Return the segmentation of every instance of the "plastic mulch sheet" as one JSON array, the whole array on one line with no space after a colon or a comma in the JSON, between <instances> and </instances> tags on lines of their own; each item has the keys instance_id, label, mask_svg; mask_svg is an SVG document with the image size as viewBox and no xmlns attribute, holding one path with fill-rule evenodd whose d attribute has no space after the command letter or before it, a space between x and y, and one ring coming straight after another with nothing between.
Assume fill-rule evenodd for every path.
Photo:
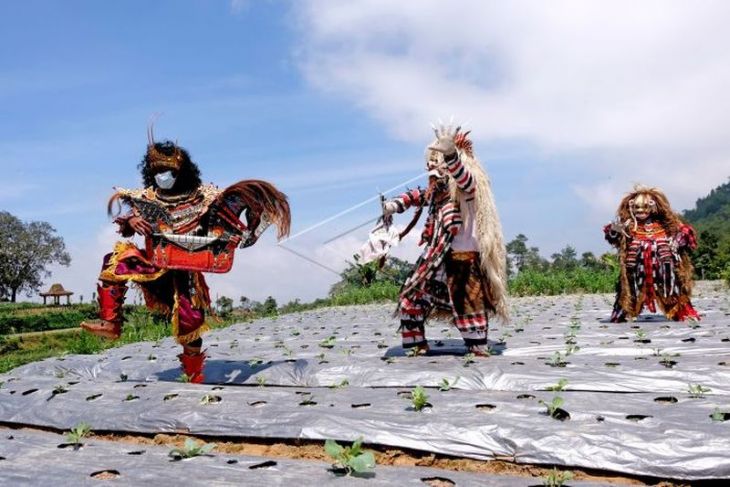
<instances>
[{"instance_id":1,"label":"plastic mulch sheet","mask_svg":"<svg viewBox=\"0 0 730 487\"><path fill-rule=\"evenodd\" d=\"M361 477L342 477L330 471L331 465L324 462L222 454L213 450L210 454L184 460L175 461L168 456L169 449L157 446L140 445L91 439L83 441L83 447L76 449L65 442L65 438L59 434L0 429L0 484L9 486L30 485L98 485L101 480L113 480L113 485L139 486L149 482L157 486L197 486L231 485L286 486L297 485L340 486L344 485L383 486L401 485L408 486L424 486L441 479L441 485L510 487L540 484L539 479L520 477L448 472L430 468L378 467L371 474ZM570 482L575 486L596 487L603 484L587 482Z\"/></svg>"},{"instance_id":2,"label":"plastic mulch sheet","mask_svg":"<svg viewBox=\"0 0 730 487\"><path fill-rule=\"evenodd\" d=\"M673 323L653 314L633 323L607 324L612 296L596 295L513 299L513 323L489 331L495 355L485 360L465 357L456 329L442 322L427 327L433 353L424 357L404 357L391 307L383 305L327 309L240 324L207 334L206 386L179 383L178 347L170 340L125 346L95 356L69 356L26 365L0 377L0 422L67 429L82 421L96 429L126 432L181 432L227 436L353 440L362 435L366 442L479 459L496 458L531 464L553 464L679 479L724 478L730 476L730 409L730 295L706 288L693 301L704 316L699 323ZM413 410L409 392L414 385L426 386L430 405L420 412ZM545 404L562 397L563 421L549 416ZM564 378L566 391L548 391ZM59 385L67 392L52 394Z\"/></svg>"}]
</instances>

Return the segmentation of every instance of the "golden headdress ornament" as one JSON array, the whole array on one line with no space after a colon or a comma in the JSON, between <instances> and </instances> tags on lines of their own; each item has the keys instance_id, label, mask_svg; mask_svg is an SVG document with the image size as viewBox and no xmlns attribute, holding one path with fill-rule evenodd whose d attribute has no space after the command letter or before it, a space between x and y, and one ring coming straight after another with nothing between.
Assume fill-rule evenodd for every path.
<instances>
[{"instance_id":1,"label":"golden headdress ornament","mask_svg":"<svg viewBox=\"0 0 730 487\"><path fill-rule=\"evenodd\" d=\"M171 155L167 155L157 150L154 139L153 126L154 122L150 122L147 132L148 137L147 156L150 166L154 170L160 169L179 170L183 160L183 155L176 143L174 146L174 150Z\"/></svg>"}]
</instances>

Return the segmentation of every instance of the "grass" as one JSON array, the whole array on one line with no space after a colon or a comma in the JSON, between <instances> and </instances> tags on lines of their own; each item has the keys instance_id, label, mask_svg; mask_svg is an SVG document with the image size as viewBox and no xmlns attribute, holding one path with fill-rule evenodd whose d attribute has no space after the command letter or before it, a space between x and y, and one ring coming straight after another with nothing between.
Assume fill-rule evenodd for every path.
<instances>
[{"instance_id":1,"label":"grass","mask_svg":"<svg viewBox=\"0 0 730 487\"><path fill-rule=\"evenodd\" d=\"M51 334L43 334L21 337L0 337L0 374L19 366L52 357L61 356L67 354L95 354L110 348L143 341L158 341L171 335L171 328L167 320L151 313L141 306L132 309L126 316L122 336L117 341L107 341L77 329ZM238 320L226 320L216 321L212 318L209 322L212 328L219 328L228 326Z\"/></svg>"},{"instance_id":2,"label":"grass","mask_svg":"<svg viewBox=\"0 0 730 487\"><path fill-rule=\"evenodd\" d=\"M577 268L572 270L550 270L546 271L532 270L524 270L509 280L509 291L512 296L553 295L583 293L609 293L614 292L618 276L617 271L609 270Z\"/></svg>"}]
</instances>

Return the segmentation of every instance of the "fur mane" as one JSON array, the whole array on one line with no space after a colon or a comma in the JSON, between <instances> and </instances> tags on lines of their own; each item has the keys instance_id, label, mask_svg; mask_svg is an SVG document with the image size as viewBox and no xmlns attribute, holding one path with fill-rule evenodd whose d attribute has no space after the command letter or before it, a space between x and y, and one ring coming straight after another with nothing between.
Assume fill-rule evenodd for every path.
<instances>
[{"instance_id":1,"label":"fur mane","mask_svg":"<svg viewBox=\"0 0 730 487\"><path fill-rule=\"evenodd\" d=\"M489 177L479 161L475 158L470 147L459 150L460 161L471 173L476 186L474 206L476 210L475 219L478 239L477 243L481 261L481 268L488 281L488 296L495 309L496 316L506 324L509 320L509 312L507 302L506 248L504 243L501 224L492 192ZM457 186L453 178L449 177L449 183L452 201L458 202L461 191ZM473 211L468 208L460 208L465 217L469 217L468 212Z\"/></svg>"}]
</instances>

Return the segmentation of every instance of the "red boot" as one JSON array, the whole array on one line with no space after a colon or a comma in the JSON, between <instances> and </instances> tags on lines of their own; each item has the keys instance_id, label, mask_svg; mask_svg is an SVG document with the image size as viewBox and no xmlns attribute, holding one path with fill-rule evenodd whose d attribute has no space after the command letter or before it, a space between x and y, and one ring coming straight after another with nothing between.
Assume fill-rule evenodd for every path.
<instances>
[{"instance_id":1,"label":"red boot","mask_svg":"<svg viewBox=\"0 0 730 487\"><path fill-rule=\"evenodd\" d=\"M100 283L97 288L98 290L98 300L100 308L98 320L85 321L80 324L81 328L97 336L108 339L115 340L121 336L123 317L122 309L124 302L124 298L127 288L125 284L110 284Z\"/></svg>"},{"instance_id":2,"label":"red boot","mask_svg":"<svg viewBox=\"0 0 730 487\"><path fill-rule=\"evenodd\" d=\"M199 352L197 353L182 353L178 355L184 373L187 377L189 382L194 383L202 383L204 380L204 376L203 372L204 368L204 363L206 356L205 352Z\"/></svg>"}]
</instances>

